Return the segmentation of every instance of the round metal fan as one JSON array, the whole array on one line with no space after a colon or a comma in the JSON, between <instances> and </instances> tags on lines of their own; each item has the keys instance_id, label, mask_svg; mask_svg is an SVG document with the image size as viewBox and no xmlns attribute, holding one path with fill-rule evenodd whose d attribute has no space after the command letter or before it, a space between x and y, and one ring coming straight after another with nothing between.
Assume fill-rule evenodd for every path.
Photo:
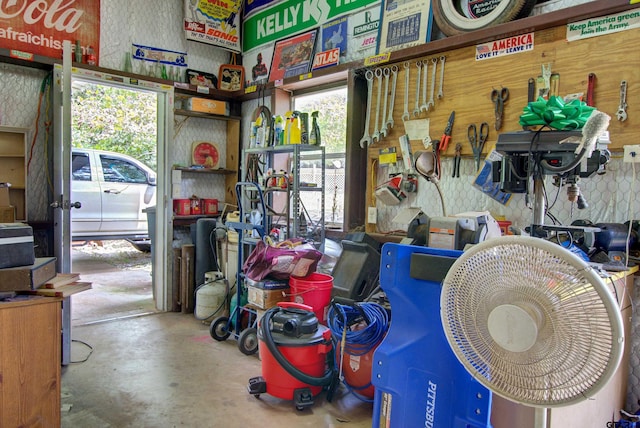
<instances>
[{"instance_id":1,"label":"round metal fan","mask_svg":"<svg viewBox=\"0 0 640 428\"><path fill-rule=\"evenodd\" d=\"M588 264L561 246L538 238L515 236L505 236L484 241L462 254L446 275L441 296L441 317L446 337L457 358L474 377L490 390L511 401L540 408L564 406L590 398L607 383L616 370L623 353L624 333L621 315L617 304L605 283Z\"/></svg>"}]
</instances>

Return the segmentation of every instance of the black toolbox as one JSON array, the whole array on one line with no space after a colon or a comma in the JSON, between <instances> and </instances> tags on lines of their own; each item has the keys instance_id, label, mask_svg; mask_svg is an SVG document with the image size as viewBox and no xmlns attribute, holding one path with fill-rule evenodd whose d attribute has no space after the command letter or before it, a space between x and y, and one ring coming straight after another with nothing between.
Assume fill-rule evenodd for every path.
<instances>
[{"instance_id":1,"label":"black toolbox","mask_svg":"<svg viewBox=\"0 0 640 428\"><path fill-rule=\"evenodd\" d=\"M22 223L0 223L0 268L3 268L32 265L35 261L34 242L32 227Z\"/></svg>"}]
</instances>

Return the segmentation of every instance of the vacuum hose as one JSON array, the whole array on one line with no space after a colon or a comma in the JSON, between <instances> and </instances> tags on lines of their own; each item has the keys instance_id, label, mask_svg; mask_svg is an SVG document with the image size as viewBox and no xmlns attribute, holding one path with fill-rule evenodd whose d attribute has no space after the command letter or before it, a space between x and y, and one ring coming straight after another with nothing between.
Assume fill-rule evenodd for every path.
<instances>
[{"instance_id":1,"label":"vacuum hose","mask_svg":"<svg viewBox=\"0 0 640 428\"><path fill-rule=\"evenodd\" d=\"M312 386L330 386L334 379L334 370L330 367L322 377L317 377L311 376L301 371L289 362L282 354L274 341L269 327L272 316L275 312L281 309L278 307L274 307L266 312L264 315L260 326L262 335L265 343L268 349L276 360L288 373L299 381ZM333 356L328 360L333 362Z\"/></svg>"}]
</instances>

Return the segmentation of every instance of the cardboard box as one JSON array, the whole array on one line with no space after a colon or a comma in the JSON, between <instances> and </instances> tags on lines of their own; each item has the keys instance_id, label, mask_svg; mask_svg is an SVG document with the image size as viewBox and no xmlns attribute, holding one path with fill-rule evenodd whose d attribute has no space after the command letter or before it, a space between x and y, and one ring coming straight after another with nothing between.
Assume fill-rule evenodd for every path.
<instances>
[{"instance_id":1,"label":"cardboard box","mask_svg":"<svg viewBox=\"0 0 640 428\"><path fill-rule=\"evenodd\" d=\"M55 277L56 274L55 257L49 257L45 258L36 258L35 263L29 266L16 267L0 269L0 291L15 291L34 290L38 288L46 282Z\"/></svg>"},{"instance_id":2,"label":"cardboard box","mask_svg":"<svg viewBox=\"0 0 640 428\"><path fill-rule=\"evenodd\" d=\"M14 223L15 221L15 211L16 211L14 206L0 206L0 223Z\"/></svg>"},{"instance_id":3,"label":"cardboard box","mask_svg":"<svg viewBox=\"0 0 640 428\"><path fill-rule=\"evenodd\" d=\"M0 207L5 207L10 205L9 192L9 187L3 186L3 183L0 183Z\"/></svg>"},{"instance_id":4,"label":"cardboard box","mask_svg":"<svg viewBox=\"0 0 640 428\"><path fill-rule=\"evenodd\" d=\"M7 268L11 267L32 265L35 261L34 242L32 227L22 223L0 223L0 268Z\"/></svg>"},{"instance_id":5,"label":"cardboard box","mask_svg":"<svg viewBox=\"0 0 640 428\"><path fill-rule=\"evenodd\" d=\"M186 110L205 113L222 115L229 116L229 108L227 102L203 98L191 97L186 100L183 104L183 108Z\"/></svg>"},{"instance_id":6,"label":"cardboard box","mask_svg":"<svg viewBox=\"0 0 640 428\"><path fill-rule=\"evenodd\" d=\"M279 302L288 300L289 287L277 289L266 289L255 287L248 285L247 289L248 293L248 302L253 305L261 309L268 309L274 306Z\"/></svg>"}]
</instances>

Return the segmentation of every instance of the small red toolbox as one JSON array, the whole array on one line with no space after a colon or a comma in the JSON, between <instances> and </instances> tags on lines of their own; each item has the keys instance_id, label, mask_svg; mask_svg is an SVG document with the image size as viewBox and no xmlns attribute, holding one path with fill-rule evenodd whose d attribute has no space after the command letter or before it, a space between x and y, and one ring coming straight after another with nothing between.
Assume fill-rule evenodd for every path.
<instances>
[{"instance_id":1,"label":"small red toolbox","mask_svg":"<svg viewBox=\"0 0 640 428\"><path fill-rule=\"evenodd\" d=\"M173 210L175 215L184 216L191 215L191 199L173 199Z\"/></svg>"},{"instance_id":2,"label":"small red toolbox","mask_svg":"<svg viewBox=\"0 0 640 428\"><path fill-rule=\"evenodd\" d=\"M218 214L218 200L216 199L202 199L202 206L201 204L202 213L206 215L214 215Z\"/></svg>"}]
</instances>

